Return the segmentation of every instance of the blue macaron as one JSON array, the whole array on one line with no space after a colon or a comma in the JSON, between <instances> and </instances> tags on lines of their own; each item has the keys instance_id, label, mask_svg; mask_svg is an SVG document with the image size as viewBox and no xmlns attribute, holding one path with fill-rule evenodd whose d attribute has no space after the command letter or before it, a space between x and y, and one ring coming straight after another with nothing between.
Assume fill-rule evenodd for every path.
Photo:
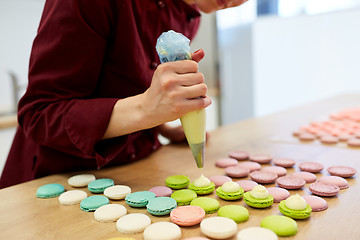
<instances>
[{"instance_id":1,"label":"blue macaron","mask_svg":"<svg viewBox=\"0 0 360 240\"><path fill-rule=\"evenodd\" d=\"M39 198L51 198L56 197L60 195L65 191L64 187L60 184L54 183L50 183L52 184L47 184L42 186L37 189L36 196Z\"/></svg>"},{"instance_id":2,"label":"blue macaron","mask_svg":"<svg viewBox=\"0 0 360 240\"><path fill-rule=\"evenodd\" d=\"M146 207L147 207L147 210L150 214L159 216L164 215L170 214L171 211L177 207L177 203L175 199L168 197L156 197L158 198L154 198L150 199Z\"/></svg>"},{"instance_id":3,"label":"blue macaron","mask_svg":"<svg viewBox=\"0 0 360 240\"><path fill-rule=\"evenodd\" d=\"M98 208L104 205L109 204L109 200L107 197L99 195L95 195L86 198L81 201L80 206L81 210L89 212L94 211Z\"/></svg>"},{"instance_id":4,"label":"blue macaron","mask_svg":"<svg viewBox=\"0 0 360 240\"><path fill-rule=\"evenodd\" d=\"M126 203L130 206L133 207L146 207L146 206L151 198L152 199L156 197L155 193L148 191L138 191L140 192L136 192L128 194L125 198Z\"/></svg>"},{"instance_id":5,"label":"blue macaron","mask_svg":"<svg viewBox=\"0 0 360 240\"><path fill-rule=\"evenodd\" d=\"M112 179L108 179L104 178L102 179L98 179L93 181L88 184L88 190L93 193L103 193L105 189L109 187L114 186L114 181Z\"/></svg>"}]
</instances>

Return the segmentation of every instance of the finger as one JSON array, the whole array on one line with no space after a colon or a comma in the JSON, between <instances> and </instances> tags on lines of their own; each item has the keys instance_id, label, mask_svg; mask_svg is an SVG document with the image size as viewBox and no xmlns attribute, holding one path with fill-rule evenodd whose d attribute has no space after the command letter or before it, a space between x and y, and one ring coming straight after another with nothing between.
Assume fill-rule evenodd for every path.
<instances>
[{"instance_id":1,"label":"finger","mask_svg":"<svg viewBox=\"0 0 360 240\"><path fill-rule=\"evenodd\" d=\"M192 61L193 60L197 62L199 62L204 58L205 54L204 50L202 49L200 49L191 54Z\"/></svg>"},{"instance_id":2,"label":"finger","mask_svg":"<svg viewBox=\"0 0 360 240\"><path fill-rule=\"evenodd\" d=\"M194 73L198 72L198 63L192 60L180 60L182 61L169 62L158 65L160 66L156 69L159 71L171 71L180 74L190 73Z\"/></svg>"},{"instance_id":3,"label":"finger","mask_svg":"<svg viewBox=\"0 0 360 240\"><path fill-rule=\"evenodd\" d=\"M183 86L190 86L203 83L205 82L205 79L203 74L199 72L195 73L191 73L181 74L178 75L179 84Z\"/></svg>"},{"instance_id":4,"label":"finger","mask_svg":"<svg viewBox=\"0 0 360 240\"><path fill-rule=\"evenodd\" d=\"M248 1L249 0L232 0L234 1L230 1L227 3L225 8L229 8L238 6Z\"/></svg>"},{"instance_id":5,"label":"finger","mask_svg":"<svg viewBox=\"0 0 360 240\"><path fill-rule=\"evenodd\" d=\"M210 105L212 101L210 97L206 96L205 96L201 98L191 99L189 99L183 102L183 108L187 110L186 112L187 112L204 109Z\"/></svg>"},{"instance_id":6,"label":"finger","mask_svg":"<svg viewBox=\"0 0 360 240\"><path fill-rule=\"evenodd\" d=\"M185 91L183 96L187 99L192 99L199 98L205 96L206 96L207 92L207 88L206 84L198 84L196 85L191 86L187 87L184 87L184 89Z\"/></svg>"}]
</instances>

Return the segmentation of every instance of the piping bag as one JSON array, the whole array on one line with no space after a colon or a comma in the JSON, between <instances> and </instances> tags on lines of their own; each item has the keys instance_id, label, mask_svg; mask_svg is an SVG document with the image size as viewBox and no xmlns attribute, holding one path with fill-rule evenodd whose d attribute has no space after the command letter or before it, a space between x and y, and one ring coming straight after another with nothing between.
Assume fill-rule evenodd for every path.
<instances>
[{"instance_id":1,"label":"piping bag","mask_svg":"<svg viewBox=\"0 0 360 240\"><path fill-rule=\"evenodd\" d=\"M180 118L181 123L183 127L186 137L188 143L198 168L202 169L204 165L205 142L206 136L206 113L205 109L189 112ZM170 31L162 33L157 40L156 49L160 59L161 63L174 61L181 60L187 60L191 59L190 46L189 47L190 40L182 34L171 30Z\"/></svg>"}]
</instances>

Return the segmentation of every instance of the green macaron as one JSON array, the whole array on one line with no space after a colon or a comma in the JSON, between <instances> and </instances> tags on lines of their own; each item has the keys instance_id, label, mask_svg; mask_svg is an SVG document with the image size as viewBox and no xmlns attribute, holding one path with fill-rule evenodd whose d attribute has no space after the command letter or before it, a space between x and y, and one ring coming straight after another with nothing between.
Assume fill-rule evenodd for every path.
<instances>
[{"instance_id":1,"label":"green macaron","mask_svg":"<svg viewBox=\"0 0 360 240\"><path fill-rule=\"evenodd\" d=\"M89 212L94 211L98 208L104 205L109 204L109 200L107 197L99 195L95 195L86 198L81 201L80 206L81 210Z\"/></svg>"},{"instance_id":2,"label":"green macaron","mask_svg":"<svg viewBox=\"0 0 360 240\"><path fill-rule=\"evenodd\" d=\"M213 192L215 188L215 184L212 182L209 183L211 184L205 187L197 187L192 183L190 183L189 188L190 189L197 193L199 195L204 195L209 194Z\"/></svg>"},{"instance_id":3,"label":"green macaron","mask_svg":"<svg viewBox=\"0 0 360 240\"><path fill-rule=\"evenodd\" d=\"M60 195L65 191L64 187L60 184L54 183L50 184L47 184L42 186L37 189L36 196L39 198L51 198L56 197Z\"/></svg>"},{"instance_id":4,"label":"green macaron","mask_svg":"<svg viewBox=\"0 0 360 240\"><path fill-rule=\"evenodd\" d=\"M108 179L104 178L105 179L98 179L93 181L88 184L88 190L93 193L103 193L105 189L109 187L114 186L114 181L112 179Z\"/></svg>"},{"instance_id":5,"label":"green macaron","mask_svg":"<svg viewBox=\"0 0 360 240\"><path fill-rule=\"evenodd\" d=\"M218 210L220 206L219 202L215 199L207 197L198 197L200 198L195 198L195 199L191 201L190 205L197 206L198 206L204 209L206 213L211 214L209 213L214 213Z\"/></svg>"},{"instance_id":6,"label":"green macaron","mask_svg":"<svg viewBox=\"0 0 360 240\"><path fill-rule=\"evenodd\" d=\"M150 199L146 207L148 212L153 215L160 216L170 214L171 211L177 207L177 203L175 199L168 197L158 197Z\"/></svg>"},{"instance_id":7,"label":"green macaron","mask_svg":"<svg viewBox=\"0 0 360 240\"><path fill-rule=\"evenodd\" d=\"M271 206L273 203L273 198L270 194L267 198L263 199L258 199L251 196L251 192L246 192L244 195L244 201L250 206L256 208L265 208Z\"/></svg>"},{"instance_id":8,"label":"green macaron","mask_svg":"<svg viewBox=\"0 0 360 240\"><path fill-rule=\"evenodd\" d=\"M261 227L269 229L276 233L279 236L283 237L295 235L297 232L297 225L296 221L291 218L285 216L277 215L271 215L262 219L261 223Z\"/></svg>"},{"instance_id":9,"label":"green macaron","mask_svg":"<svg viewBox=\"0 0 360 240\"><path fill-rule=\"evenodd\" d=\"M137 191L139 192L134 192L127 195L126 194L125 200L128 205L132 207L146 207L146 206L151 198L152 199L156 197L155 193L148 191Z\"/></svg>"},{"instance_id":10,"label":"green macaron","mask_svg":"<svg viewBox=\"0 0 360 240\"><path fill-rule=\"evenodd\" d=\"M295 219L305 219L310 217L312 210L311 206L308 203L305 209L301 210L296 210L288 208L285 203L285 200L284 200L280 202L279 207L280 212L286 216Z\"/></svg>"},{"instance_id":11,"label":"green macaron","mask_svg":"<svg viewBox=\"0 0 360 240\"><path fill-rule=\"evenodd\" d=\"M218 216L225 217L229 218L233 220L237 223L241 223L247 221L249 218L249 214L248 210L244 207L237 205L224 205L226 206L222 206L218 211Z\"/></svg>"},{"instance_id":12,"label":"green macaron","mask_svg":"<svg viewBox=\"0 0 360 240\"><path fill-rule=\"evenodd\" d=\"M216 193L221 199L228 200L237 200L242 198L244 193L244 191L240 186L240 189L238 191L234 192L227 192L223 191L221 186L216 189Z\"/></svg>"},{"instance_id":13,"label":"green macaron","mask_svg":"<svg viewBox=\"0 0 360 240\"><path fill-rule=\"evenodd\" d=\"M182 189L187 187L190 181L189 177L188 177L184 175L175 175L168 177L165 181L167 186L173 189Z\"/></svg>"},{"instance_id":14,"label":"green macaron","mask_svg":"<svg viewBox=\"0 0 360 240\"><path fill-rule=\"evenodd\" d=\"M175 191L171 194L171 198L175 199L177 203L177 205L181 206L185 205L189 205L193 199L197 198L197 194L192 190L188 189L182 189L180 190Z\"/></svg>"}]
</instances>

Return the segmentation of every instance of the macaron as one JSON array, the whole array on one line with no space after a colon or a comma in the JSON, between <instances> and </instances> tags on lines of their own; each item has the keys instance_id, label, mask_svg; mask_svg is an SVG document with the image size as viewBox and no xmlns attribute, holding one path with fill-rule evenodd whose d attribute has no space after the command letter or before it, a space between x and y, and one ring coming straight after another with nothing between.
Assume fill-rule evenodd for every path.
<instances>
[{"instance_id":1,"label":"macaron","mask_svg":"<svg viewBox=\"0 0 360 240\"><path fill-rule=\"evenodd\" d=\"M250 173L250 179L256 182L261 184L265 184L274 183L278 176L276 173L272 172L265 171L261 170L257 170Z\"/></svg>"},{"instance_id":2,"label":"macaron","mask_svg":"<svg viewBox=\"0 0 360 240\"><path fill-rule=\"evenodd\" d=\"M270 163L272 159L272 156L268 154L252 154L249 156L249 160L256 162L260 164L263 164Z\"/></svg>"},{"instance_id":3,"label":"macaron","mask_svg":"<svg viewBox=\"0 0 360 240\"><path fill-rule=\"evenodd\" d=\"M337 185L320 182L316 182L309 185L309 190L314 194L320 196L327 196L325 197L335 196L339 193L340 189Z\"/></svg>"},{"instance_id":4,"label":"macaron","mask_svg":"<svg viewBox=\"0 0 360 240\"><path fill-rule=\"evenodd\" d=\"M203 237L191 237L182 239L183 240L211 240L209 238Z\"/></svg>"},{"instance_id":5,"label":"macaron","mask_svg":"<svg viewBox=\"0 0 360 240\"><path fill-rule=\"evenodd\" d=\"M246 161L244 162L240 162L237 166L245 168L247 168L251 171L250 172L254 171L259 170L261 169L261 165L259 163L255 162Z\"/></svg>"},{"instance_id":6,"label":"macaron","mask_svg":"<svg viewBox=\"0 0 360 240\"><path fill-rule=\"evenodd\" d=\"M73 187L85 187L91 182L97 179L95 177L93 174L78 174L80 175L75 175L69 178L68 180L68 184Z\"/></svg>"},{"instance_id":7,"label":"macaron","mask_svg":"<svg viewBox=\"0 0 360 240\"><path fill-rule=\"evenodd\" d=\"M192 190L188 189L183 189L175 191L171 194L171 198L175 199L177 203L178 206L188 205L192 202L191 201L197 198L197 194Z\"/></svg>"},{"instance_id":8,"label":"macaron","mask_svg":"<svg viewBox=\"0 0 360 240\"><path fill-rule=\"evenodd\" d=\"M301 171L305 171L313 173L317 173L322 171L324 167L322 164L315 162L303 162L298 166Z\"/></svg>"},{"instance_id":9,"label":"macaron","mask_svg":"<svg viewBox=\"0 0 360 240\"><path fill-rule=\"evenodd\" d=\"M157 216L161 216L170 214L171 211L177 207L177 203L175 199L168 197L158 197L150 199L146 207L147 207L147 211L151 214Z\"/></svg>"},{"instance_id":10,"label":"macaron","mask_svg":"<svg viewBox=\"0 0 360 240\"><path fill-rule=\"evenodd\" d=\"M123 205L119 204L106 204L96 209L94 213L94 217L97 221L102 222L114 222L116 221L121 217L127 214L127 210Z\"/></svg>"},{"instance_id":11,"label":"macaron","mask_svg":"<svg viewBox=\"0 0 360 240\"><path fill-rule=\"evenodd\" d=\"M181 230L179 226L173 223L169 222L156 222L146 227L143 234L143 239L146 240L179 240L181 237Z\"/></svg>"},{"instance_id":12,"label":"macaron","mask_svg":"<svg viewBox=\"0 0 360 240\"><path fill-rule=\"evenodd\" d=\"M105 240L136 240L136 239L128 237L115 237L113 238L109 238Z\"/></svg>"},{"instance_id":13,"label":"macaron","mask_svg":"<svg viewBox=\"0 0 360 240\"><path fill-rule=\"evenodd\" d=\"M167 177L165 181L166 182L166 186L170 187L172 189L182 189L187 187L190 181L189 177L188 177L184 175L172 175L174 176Z\"/></svg>"},{"instance_id":14,"label":"macaron","mask_svg":"<svg viewBox=\"0 0 360 240\"><path fill-rule=\"evenodd\" d=\"M293 159L289 158L276 158L272 160L272 163L277 166L282 166L280 167L288 168L293 167L296 163L297 162Z\"/></svg>"},{"instance_id":15,"label":"macaron","mask_svg":"<svg viewBox=\"0 0 360 240\"><path fill-rule=\"evenodd\" d=\"M59 196L59 203L65 205L71 205L78 204L84 199L88 197L88 195L85 191L79 190L71 190L63 193Z\"/></svg>"},{"instance_id":16,"label":"macaron","mask_svg":"<svg viewBox=\"0 0 360 240\"><path fill-rule=\"evenodd\" d=\"M80 206L81 210L89 212L94 211L100 207L104 205L109 204L109 200L107 197L99 195L93 195L95 196L91 196L84 199L80 202Z\"/></svg>"},{"instance_id":17,"label":"macaron","mask_svg":"<svg viewBox=\"0 0 360 240\"><path fill-rule=\"evenodd\" d=\"M241 223L247 221L249 218L249 212L245 207L237 205L226 205L221 207L220 207L218 211L218 216L229 218L233 220L237 223Z\"/></svg>"},{"instance_id":18,"label":"macaron","mask_svg":"<svg viewBox=\"0 0 360 240\"><path fill-rule=\"evenodd\" d=\"M309 217L312 211L312 209L309 204L306 203L305 199L303 199L300 195L296 194L289 197L287 199L280 202L279 207L280 212L286 216L290 217L294 219L305 219Z\"/></svg>"},{"instance_id":19,"label":"macaron","mask_svg":"<svg viewBox=\"0 0 360 240\"><path fill-rule=\"evenodd\" d=\"M238 184L244 191L245 192L251 191L254 187L258 185L259 184L254 181L250 180L240 180L235 182L238 183Z\"/></svg>"},{"instance_id":20,"label":"macaron","mask_svg":"<svg viewBox=\"0 0 360 240\"><path fill-rule=\"evenodd\" d=\"M180 226L193 226L198 224L205 218L205 214L206 214L204 209L198 206L186 205L188 206L180 206L171 211L170 216L170 220L174 223Z\"/></svg>"},{"instance_id":21,"label":"macaron","mask_svg":"<svg viewBox=\"0 0 360 240\"><path fill-rule=\"evenodd\" d=\"M309 172L303 171L299 171L301 172L296 172L291 175L298 177L299 177L305 180L306 183L311 183L315 182L317 178L315 174Z\"/></svg>"},{"instance_id":22,"label":"macaron","mask_svg":"<svg viewBox=\"0 0 360 240\"><path fill-rule=\"evenodd\" d=\"M307 196L302 196L305 201L309 204L312 209L312 212L317 212L326 210L328 208L328 204L327 203L324 199L317 196L309 195L305 195Z\"/></svg>"},{"instance_id":23,"label":"macaron","mask_svg":"<svg viewBox=\"0 0 360 240\"><path fill-rule=\"evenodd\" d=\"M204 195L209 194L213 192L215 188L215 184L203 175L201 175L201 176L194 181L195 182L190 183L189 188L190 189L197 193L199 195Z\"/></svg>"},{"instance_id":24,"label":"macaron","mask_svg":"<svg viewBox=\"0 0 360 240\"><path fill-rule=\"evenodd\" d=\"M126 194L125 200L128 205L132 207L146 207L150 199L155 198L155 193L148 191L137 191L139 192L134 192L127 195Z\"/></svg>"},{"instance_id":25,"label":"macaron","mask_svg":"<svg viewBox=\"0 0 360 240\"><path fill-rule=\"evenodd\" d=\"M261 227L249 227L239 231L237 235L237 240L278 240L276 233L269 229Z\"/></svg>"},{"instance_id":26,"label":"macaron","mask_svg":"<svg viewBox=\"0 0 360 240\"><path fill-rule=\"evenodd\" d=\"M230 158L233 158L240 161L245 160L247 160L249 157L249 153L247 151L237 150L233 150L235 151L230 151L228 154Z\"/></svg>"},{"instance_id":27,"label":"macaron","mask_svg":"<svg viewBox=\"0 0 360 240\"><path fill-rule=\"evenodd\" d=\"M341 189L345 189L349 187L349 185L346 179L343 178L338 176L323 176L319 178L318 181L321 182L332 184L338 185L337 186Z\"/></svg>"},{"instance_id":28,"label":"macaron","mask_svg":"<svg viewBox=\"0 0 360 240\"><path fill-rule=\"evenodd\" d=\"M224 169L226 174L231 177L237 178L246 177L249 175L250 171L250 169L246 168L237 165L235 166L231 166L227 167Z\"/></svg>"},{"instance_id":29,"label":"macaron","mask_svg":"<svg viewBox=\"0 0 360 240\"><path fill-rule=\"evenodd\" d=\"M306 181L302 178L291 175L285 175L287 176L283 176L276 179L276 182L278 186L286 189L299 189L306 185Z\"/></svg>"},{"instance_id":30,"label":"macaron","mask_svg":"<svg viewBox=\"0 0 360 240\"><path fill-rule=\"evenodd\" d=\"M301 132L298 136L299 140L304 141L312 141L316 139L316 135L311 133L305 132Z\"/></svg>"},{"instance_id":31,"label":"macaron","mask_svg":"<svg viewBox=\"0 0 360 240\"><path fill-rule=\"evenodd\" d=\"M330 134L325 134L321 136L320 139L321 143L326 144L335 144L339 142L339 141L338 137L336 137Z\"/></svg>"},{"instance_id":32,"label":"macaron","mask_svg":"<svg viewBox=\"0 0 360 240\"><path fill-rule=\"evenodd\" d=\"M277 234L279 236L283 237L292 236L296 234L298 230L298 227L296 221L291 218L285 216L277 215L271 215L262 219L261 222L260 226L271 230Z\"/></svg>"},{"instance_id":33,"label":"macaron","mask_svg":"<svg viewBox=\"0 0 360 240\"><path fill-rule=\"evenodd\" d=\"M261 185L257 185L250 191L245 193L244 196L244 200L246 204L252 207L257 208L265 208L271 206L273 203L273 198L269 193L265 187Z\"/></svg>"},{"instance_id":34,"label":"macaron","mask_svg":"<svg viewBox=\"0 0 360 240\"><path fill-rule=\"evenodd\" d=\"M225 183L221 186L216 189L216 193L221 199L228 200L236 200L241 199L244 193L244 190L235 182L234 182L230 181L232 182L227 182Z\"/></svg>"},{"instance_id":35,"label":"macaron","mask_svg":"<svg viewBox=\"0 0 360 240\"><path fill-rule=\"evenodd\" d=\"M332 166L328 168L327 167L327 171L332 175L346 178L351 177L356 174L357 170L355 168L347 166Z\"/></svg>"},{"instance_id":36,"label":"macaron","mask_svg":"<svg viewBox=\"0 0 360 240\"><path fill-rule=\"evenodd\" d=\"M283 167L279 166L267 166L260 169L263 171L272 172L276 174L277 174L278 177L285 176L287 174L287 170Z\"/></svg>"},{"instance_id":37,"label":"macaron","mask_svg":"<svg viewBox=\"0 0 360 240\"><path fill-rule=\"evenodd\" d=\"M209 177L210 181L214 183L216 188L217 187L222 186L225 182L232 181L232 179L230 177L222 175L217 175Z\"/></svg>"},{"instance_id":38,"label":"macaron","mask_svg":"<svg viewBox=\"0 0 360 240\"><path fill-rule=\"evenodd\" d=\"M155 193L156 197L170 197L172 193L173 192L171 188L164 186L157 186L150 188L148 191Z\"/></svg>"},{"instance_id":39,"label":"macaron","mask_svg":"<svg viewBox=\"0 0 360 240\"><path fill-rule=\"evenodd\" d=\"M125 215L117 220L116 225L117 230L122 233L131 234L142 232L143 232L145 228L151 224L151 220L147 215L140 213L133 213Z\"/></svg>"},{"instance_id":40,"label":"macaron","mask_svg":"<svg viewBox=\"0 0 360 240\"><path fill-rule=\"evenodd\" d=\"M289 191L283 188L275 187L269 187L267 189L269 193L274 199L274 203L278 203L282 201L289 197L290 195Z\"/></svg>"},{"instance_id":41,"label":"macaron","mask_svg":"<svg viewBox=\"0 0 360 240\"><path fill-rule=\"evenodd\" d=\"M222 217L216 216L218 217L213 217L205 218L200 224L200 229L203 234L208 237L216 239L226 239L231 237L235 235L237 231L237 225L234 220L228 218Z\"/></svg>"},{"instance_id":42,"label":"macaron","mask_svg":"<svg viewBox=\"0 0 360 240\"><path fill-rule=\"evenodd\" d=\"M360 139L358 138L351 138L347 140L347 144L349 147L353 147L355 148L360 147Z\"/></svg>"},{"instance_id":43,"label":"macaron","mask_svg":"<svg viewBox=\"0 0 360 240\"><path fill-rule=\"evenodd\" d=\"M103 193L105 189L114 185L114 181L111 179L104 178L102 179L98 179L93 181L88 184L88 190L93 193Z\"/></svg>"},{"instance_id":44,"label":"macaron","mask_svg":"<svg viewBox=\"0 0 360 240\"><path fill-rule=\"evenodd\" d=\"M239 163L238 162L236 159L232 158L222 158L218 160L215 163L216 166L221 168L225 168L231 166L235 166Z\"/></svg>"},{"instance_id":45,"label":"macaron","mask_svg":"<svg viewBox=\"0 0 360 240\"><path fill-rule=\"evenodd\" d=\"M131 193L131 189L129 186L123 185L114 185L116 186L111 186L105 189L104 191L104 195L110 199L115 200L119 200L124 199L127 195Z\"/></svg>"},{"instance_id":46,"label":"macaron","mask_svg":"<svg viewBox=\"0 0 360 240\"><path fill-rule=\"evenodd\" d=\"M51 198L59 196L65 191L64 187L60 184L54 183L50 183L52 184L47 184L42 186L37 189L36 196L39 198Z\"/></svg>"},{"instance_id":47,"label":"macaron","mask_svg":"<svg viewBox=\"0 0 360 240\"><path fill-rule=\"evenodd\" d=\"M214 213L219 209L220 205L220 203L215 199L207 197L198 197L200 198L195 198L195 199L191 201L190 205L197 206L198 206L204 209L206 213L211 214L209 213Z\"/></svg>"}]
</instances>

